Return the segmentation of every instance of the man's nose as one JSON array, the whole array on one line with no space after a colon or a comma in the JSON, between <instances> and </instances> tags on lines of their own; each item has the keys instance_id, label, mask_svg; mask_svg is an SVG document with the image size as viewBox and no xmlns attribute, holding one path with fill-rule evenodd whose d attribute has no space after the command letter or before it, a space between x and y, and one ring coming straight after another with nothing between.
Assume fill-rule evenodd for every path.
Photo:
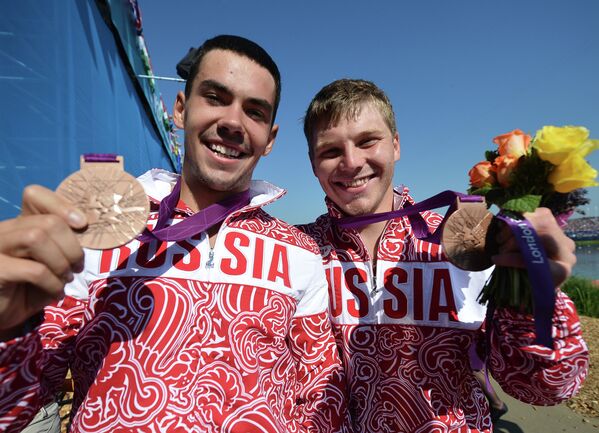
<instances>
[{"instance_id":1,"label":"man's nose","mask_svg":"<svg viewBox=\"0 0 599 433\"><path fill-rule=\"evenodd\" d=\"M233 104L225 108L222 116L217 123L217 132L221 137L240 143L242 143L244 139L244 132L241 118L242 114L240 107Z\"/></svg>"},{"instance_id":2,"label":"man's nose","mask_svg":"<svg viewBox=\"0 0 599 433\"><path fill-rule=\"evenodd\" d=\"M359 150L352 146L348 146L344 151L340 166L347 170L351 170L359 168L363 165L363 158Z\"/></svg>"}]
</instances>

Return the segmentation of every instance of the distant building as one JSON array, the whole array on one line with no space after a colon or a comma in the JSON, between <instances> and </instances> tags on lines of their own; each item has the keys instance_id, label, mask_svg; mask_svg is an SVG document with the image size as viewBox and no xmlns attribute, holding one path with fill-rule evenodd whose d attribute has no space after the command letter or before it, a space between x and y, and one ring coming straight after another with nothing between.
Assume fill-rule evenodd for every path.
<instances>
[{"instance_id":1,"label":"distant building","mask_svg":"<svg viewBox=\"0 0 599 433\"><path fill-rule=\"evenodd\" d=\"M576 241L581 240L599 240L599 217L584 217L570 220L564 230L567 236Z\"/></svg>"}]
</instances>

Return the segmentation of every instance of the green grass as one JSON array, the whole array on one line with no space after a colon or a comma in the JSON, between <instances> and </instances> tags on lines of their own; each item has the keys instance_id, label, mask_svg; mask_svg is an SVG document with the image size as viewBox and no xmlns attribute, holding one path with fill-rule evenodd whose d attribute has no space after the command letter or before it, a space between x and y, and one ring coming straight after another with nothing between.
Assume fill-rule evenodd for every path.
<instances>
[{"instance_id":1,"label":"green grass","mask_svg":"<svg viewBox=\"0 0 599 433\"><path fill-rule=\"evenodd\" d=\"M578 241L575 241L576 246L586 246L599 245L599 240L582 240Z\"/></svg>"},{"instance_id":2,"label":"green grass","mask_svg":"<svg viewBox=\"0 0 599 433\"><path fill-rule=\"evenodd\" d=\"M580 315L599 318L599 287L595 286L590 279L577 276L572 276L562 285L561 289L573 300Z\"/></svg>"}]
</instances>

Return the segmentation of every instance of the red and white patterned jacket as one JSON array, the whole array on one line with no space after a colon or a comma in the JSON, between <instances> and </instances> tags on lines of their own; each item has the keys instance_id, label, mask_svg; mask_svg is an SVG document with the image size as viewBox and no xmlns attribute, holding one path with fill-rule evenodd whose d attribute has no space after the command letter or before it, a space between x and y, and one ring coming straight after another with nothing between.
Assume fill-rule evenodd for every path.
<instances>
[{"instance_id":1,"label":"red and white patterned jacket","mask_svg":"<svg viewBox=\"0 0 599 433\"><path fill-rule=\"evenodd\" d=\"M333 325L343 356L349 399L348 405L354 432L388 432L491 432L491 423L487 401L472 373L469 360L469 349L473 342L483 340L481 328L486 309L476 299L490 271L477 273L462 271L449 263L438 245L419 240L414 236L408 217L388 221L378 245L375 270L372 261L357 231L338 228L332 221L342 214L327 197L328 213L309 225L301 227L319 243L329 284ZM559 291L553 322L555 350L533 345L534 327L531 317L503 309L496 312L491 336L490 371L506 392L523 401L539 405L556 404L573 395L582 383L588 369L588 350L581 336L580 324L573 303ZM401 208L406 201L413 202L404 187L395 190L395 209ZM431 229L436 228L443 218L435 213L424 211L423 216Z\"/></svg>"},{"instance_id":2,"label":"red and white patterned jacket","mask_svg":"<svg viewBox=\"0 0 599 433\"><path fill-rule=\"evenodd\" d=\"M37 330L0 346L0 431L19 431L45 402L51 399L64 380L66 369L71 368L75 389L72 432L277 432L337 432L346 413L341 366L327 312L328 297L319 249L310 237L264 212L261 207L283 195L283 191L265 182L253 181L250 189L252 198L250 205L228 216L219 231L212 251L206 232L180 242L152 242L141 244L136 240L110 251L86 251L85 270L67 289L67 296L58 305L46 308L44 321ZM161 170L153 170L139 178L155 203L168 194L177 177ZM156 224L156 205L148 226ZM183 219L186 212L179 212L174 219Z\"/></svg>"}]
</instances>

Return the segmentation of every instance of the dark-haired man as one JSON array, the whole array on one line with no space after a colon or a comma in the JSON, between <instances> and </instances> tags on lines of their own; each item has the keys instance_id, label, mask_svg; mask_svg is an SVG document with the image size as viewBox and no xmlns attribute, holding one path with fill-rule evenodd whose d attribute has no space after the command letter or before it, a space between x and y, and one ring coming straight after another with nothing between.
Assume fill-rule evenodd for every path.
<instances>
[{"instance_id":1,"label":"dark-haired man","mask_svg":"<svg viewBox=\"0 0 599 433\"><path fill-rule=\"evenodd\" d=\"M304 228L320 245L329 284L332 320L341 345L349 395L348 407L354 432L385 432L490 432L492 428L488 405L470 367L469 348L479 338L486 309L475 300L486 278L486 273L462 271L449 263L438 243L425 240L423 234L416 235L416 225L423 224L432 233L442 220L438 214L428 211L411 217L405 216L352 228L342 228L337 223L340 217L367 215L408 208L414 203L406 187L393 188L392 183L395 162L400 158L400 143L392 106L385 93L369 81L343 79L326 85L313 99L306 113L304 127L313 170L325 193L328 213ZM546 405L563 401L576 391L585 377L588 365L588 352L580 333L580 325L572 302L558 290L553 322L554 350L534 344L534 327L530 317L508 309L497 309L491 323L489 363L492 374L507 392L528 403ZM536 228L548 251L556 287L569 275L575 261L573 242L564 235L546 208L526 216ZM521 266L513 238L502 233L500 254L494 258L497 265Z\"/></svg>"},{"instance_id":2,"label":"dark-haired man","mask_svg":"<svg viewBox=\"0 0 599 433\"><path fill-rule=\"evenodd\" d=\"M0 431L19 431L43 404L50 400L70 367L75 385L71 432L133 431L138 432L262 432L337 431L344 416L340 366L327 315L326 282L317 245L302 233L265 213L261 207L283 195L280 189L265 182L250 180L257 161L271 151L278 128L274 121L280 94L280 73L269 55L255 43L236 36L217 36L187 57L191 67L182 69L187 81L185 92L177 95L173 121L185 131L185 158L181 177L157 168L139 177L151 202L150 233L119 248L82 252L72 229L82 229L87 222L78 210L49 190L31 186L24 191L22 217L0 223L0 323L5 343L0 343ZM235 198L238 206L223 219L181 237L172 235L189 221L200 224L196 216L215 203ZM161 210L169 218L164 227L159 227ZM37 314L46 306L44 317Z\"/></svg>"}]
</instances>

